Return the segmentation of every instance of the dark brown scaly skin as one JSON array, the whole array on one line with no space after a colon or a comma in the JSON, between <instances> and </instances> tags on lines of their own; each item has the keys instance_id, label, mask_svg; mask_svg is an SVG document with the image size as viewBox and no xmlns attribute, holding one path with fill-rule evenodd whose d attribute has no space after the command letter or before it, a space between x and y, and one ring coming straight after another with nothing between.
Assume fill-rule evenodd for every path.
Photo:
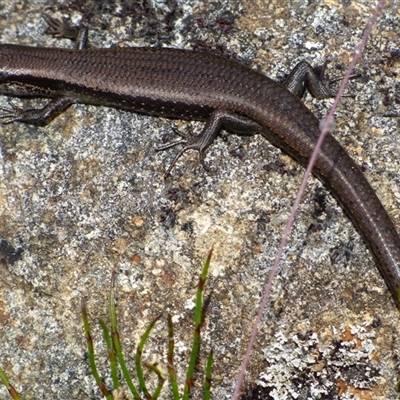
<instances>
[{"instance_id":1,"label":"dark brown scaly skin","mask_svg":"<svg viewBox=\"0 0 400 400\"><path fill-rule=\"evenodd\" d=\"M242 123L231 123L222 117L222 123L213 125L200 136L196 148L203 153L223 125L243 133L249 126L249 134L258 131L274 144L280 147L303 165L308 161L319 134L319 121L298 98L293 95L284 87L258 72L231 60L204 53L171 49L127 48L76 50L0 45L0 93L20 96L35 95L54 98L53 102L38 120L20 115L18 109L9 110L8 121L39 122L62 111L71 104L77 102L113 106L151 115L210 121L217 114L239 119L244 117ZM374 255L379 269L398 307L398 293L400 285L400 239L392 222L375 193L358 167L342 147L332 136L328 135L317 159L314 172L332 191L356 226Z\"/></svg>"}]
</instances>

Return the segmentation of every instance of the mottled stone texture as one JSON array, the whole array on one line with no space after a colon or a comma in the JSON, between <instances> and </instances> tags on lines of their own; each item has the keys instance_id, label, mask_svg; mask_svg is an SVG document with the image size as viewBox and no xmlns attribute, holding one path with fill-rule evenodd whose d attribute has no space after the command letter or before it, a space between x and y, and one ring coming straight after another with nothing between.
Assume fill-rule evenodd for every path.
<instances>
[{"instance_id":1,"label":"mottled stone texture","mask_svg":"<svg viewBox=\"0 0 400 400\"><path fill-rule=\"evenodd\" d=\"M116 292L120 332L129 368L133 369L135 346L150 320L163 310L165 316L156 326L144 354L146 361L166 363L166 312L171 313L176 326L176 362L179 381L183 383L191 340L193 304L199 271L210 247L214 245L214 258L205 296L210 296L203 332L201 371L207 350L215 349L214 399L230 399L261 295L303 169L260 137L241 137L225 134L208 150L208 173L200 166L196 153L185 154L168 179L163 174L175 151L156 153L154 148L173 137L173 128L198 133L202 124L147 117L104 107L74 105L45 128L15 124L2 126L0 134L0 365L24 399L101 399L90 375L80 314L80 298L86 297L93 324L99 367L108 384L106 353L96 319L108 320L107 305L111 270L118 271ZM245 399L397 399L400 322L396 309L369 253L356 230L327 190L314 178L310 183L276 281L246 379ZM329 59L328 72L332 78L343 75L373 9L370 1L209 1L121 2L61 2L32 0L0 2L0 42L67 47L72 44L43 35L46 27L41 15L45 9L56 17L69 13L76 22L85 14L92 46L133 45L207 49L238 59L280 81L301 58L318 65ZM399 112L399 4L391 0L378 22L357 70L362 76L352 82L336 114L335 135L363 169L400 231L400 171L399 120L384 115ZM306 104L322 119L332 101L315 101L307 96ZM193 398L203 398L197 386ZM0 398L9 396L0 386ZM1 106L7 106L6 98L0 97ZM171 399L167 390L162 398Z\"/></svg>"}]
</instances>

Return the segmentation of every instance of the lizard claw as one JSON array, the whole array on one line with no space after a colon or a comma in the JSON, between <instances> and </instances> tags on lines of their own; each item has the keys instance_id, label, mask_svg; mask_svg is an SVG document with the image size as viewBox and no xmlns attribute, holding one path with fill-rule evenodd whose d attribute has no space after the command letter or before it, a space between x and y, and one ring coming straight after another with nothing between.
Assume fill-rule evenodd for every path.
<instances>
[{"instance_id":1,"label":"lizard claw","mask_svg":"<svg viewBox=\"0 0 400 400\"><path fill-rule=\"evenodd\" d=\"M199 153L199 160L201 164L206 171L209 171L209 169L206 165L204 161L205 159L205 152L201 150L201 149L197 143L193 143L195 144L188 145L188 144L183 147L176 155L170 164L165 173L166 178L167 177L172 174L171 173L172 170L176 163L179 159L186 151L191 150L197 150ZM179 141L179 142L175 142L174 145L180 142L182 143L186 143L183 141Z\"/></svg>"},{"instance_id":2,"label":"lizard claw","mask_svg":"<svg viewBox=\"0 0 400 400\"><path fill-rule=\"evenodd\" d=\"M25 114L25 110L17 106L9 99L8 100L9 107L0 107L0 111L4 113L5 114L0 115L0 119L1 119L3 124L8 124L21 121L21 120Z\"/></svg>"},{"instance_id":3,"label":"lizard claw","mask_svg":"<svg viewBox=\"0 0 400 400\"><path fill-rule=\"evenodd\" d=\"M79 29L71 25L68 19L64 18L61 20L50 16L44 13L43 17L48 26L45 33L53 36L57 38L63 38L76 39Z\"/></svg>"},{"instance_id":4,"label":"lizard claw","mask_svg":"<svg viewBox=\"0 0 400 400\"><path fill-rule=\"evenodd\" d=\"M57 38L66 38L75 41L76 49L81 50L86 48L88 36L88 31L87 27L83 26L75 26L71 24L69 18L57 19L46 14L43 14L43 17L48 26L45 33L53 36Z\"/></svg>"},{"instance_id":5,"label":"lizard claw","mask_svg":"<svg viewBox=\"0 0 400 400\"><path fill-rule=\"evenodd\" d=\"M166 171L165 175L166 177L170 175L172 170L176 163L179 159L186 151L191 150L197 150L199 153L199 160L204 169L208 171L209 169L205 164L205 149L202 148L201 135L196 136L194 135L188 135L183 133L176 129L173 129L174 133L183 138L179 140L173 141L161 146L157 147L156 150L157 152L166 150L180 145L184 146L175 156Z\"/></svg>"}]
</instances>

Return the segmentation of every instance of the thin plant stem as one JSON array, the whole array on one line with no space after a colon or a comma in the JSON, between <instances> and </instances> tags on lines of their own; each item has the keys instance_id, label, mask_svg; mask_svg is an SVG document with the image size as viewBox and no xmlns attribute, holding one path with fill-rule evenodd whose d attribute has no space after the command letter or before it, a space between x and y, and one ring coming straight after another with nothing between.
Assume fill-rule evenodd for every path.
<instances>
[{"instance_id":1,"label":"thin plant stem","mask_svg":"<svg viewBox=\"0 0 400 400\"><path fill-rule=\"evenodd\" d=\"M173 397L174 400L179 400L180 396L179 397L179 392L174 365L174 359L173 361L175 341L174 340L174 331L171 314L168 314L168 336L169 340L167 360L168 364L168 370Z\"/></svg>"},{"instance_id":2,"label":"thin plant stem","mask_svg":"<svg viewBox=\"0 0 400 400\"><path fill-rule=\"evenodd\" d=\"M233 395L232 400L237 400L244 378L244 376L256 338L260 322L264 313L267 301L277 272L278 266L282 257L297 210L303 196L307 182L324 139L328 132L333 120L333 115L337 108L346 86L356 64L361 56L373 27L385 4L385 0L380 0L377 5L374 13L369 21L362 38L354 53L353 58L345 75L337 93L333 104L323 124L320 135L314 149L305 172L288 220L268 279L265 285L264 291L252 332L238 376Z\"/></svg>"},{"instance_id":3,"label":"thin plant stem","mask_svg":"<svg viewBox=\"0 0 400 400\"><path fill-rule=\"evenodd\" d=\"M6 387L12 398L16 400L20 400L20 399L19 395L15 389L10 383L6 375L2 369L0 367L0 378L3 383Z\"/></svg>"},{"instance_id":4,"label":"thin plant stem","mask_svg":"<svg viewBox=\"0 0 400 400\"><path fill-rule=\"evenodd\" d=\"M107 345L108 356L110 361L110 367L113 385L113 389L116 390L119 388L118 372L117 367L117 363L116 354L110 335L108 328L106 324L103 320L99 320L99 322L103 331L103 336L105 341Z\"/></svg>"},{"instance_id":5,"label":"thin plant stem","mask_svg":"<svg viewBox=\"0 0 400 400\"><path fill-rule=\"evenodd\" d=\"M122 348L117 327L117 323L115 305L115 283L116 275L115 271L112 271L111 287L110 291L109 302L110 317L111 325L111 335L116 355L124 377L127 383L129 389L135 400L142 400L138 393L133 383L125 362L122 351Z\"/></svg>"},{"instance_id":6,"label":"thin plant stem","mask_svg":"<svg viewBox=\"0 0 400 400\"><path fill-rule=\"evenodd\" d=\"M85 300L82 297L81 306L82 319L83 323L86 337L88 351L88 355L90 367L94 378L100 390L107 399L108 400L112 400L113 398L112 394L108 390L105 385L98 372L96 365L94 353L93 338L92 340L90 325L89 323Z\"/></svg>"},{"instance_id":7,"label":"thin plant stem","mask_svg":"<svg viewBox=\"0 0 400 400\"><path fill-rule=\"evenodd\" d=\"M139 381L139 385L144 394L145 398L150 400L152 397L148 391L145 382L143 371L141 364L141 360L144 346L150 335L151 331L155 325L156 322L161 318L162 314L161 314L154 318L142 336L136 351L135 361L137 376Z\"/></svg>"},{"instance_id":8,"label":"thin plant stem","mask_svg":"<svg viewBox=\"0 0 400 400\"><path fill-rule=\"evenodd\" d=\"M213 250L212 248L209 253L205 263L201 274L199 280L196 297L195 318L195 327L193 339L193 344L187 373L186 378L182 400L188 400L189 398L190 390L193 383L193 377L198 355L200 346L201 326L202 323L203 307L202 301L204 288L209 268Z\"/></svg>"},{"instance_id":9,"label":"thin plant stem","mask_svg":"<svg viewBox=\"0 0 400 400\"><path fill-rule=\"evenodd\" d=\"M151 397L151 400L156 400L159 396L166 379L165 378L162 373L157 367L157 366L147 363L144 363L145 366L151 370L158 376L159 382L155 390L155 391Z\"/></svg>"}]
</instances>

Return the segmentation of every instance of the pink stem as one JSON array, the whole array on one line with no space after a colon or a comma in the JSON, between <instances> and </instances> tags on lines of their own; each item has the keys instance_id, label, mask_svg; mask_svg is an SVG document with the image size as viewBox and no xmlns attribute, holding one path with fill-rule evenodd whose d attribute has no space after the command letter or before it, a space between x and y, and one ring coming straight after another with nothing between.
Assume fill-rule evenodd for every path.
<instances>
[{"instance_id":1,"label":"pink stem","mask_svg":"<svg viewBox=\"0 0 400 400\"><path fill-rule=\"evenodd\" d=\"M380 0L376 8L374 13L369 22L360 43L357 47L345 76L343 79L332 106L328 114L323 123L321 133L315 147L305 172L288 220L277 252L275 260L265 287L262 299L259 307L257 316L248 345L238 376L232 400L237 400L239 395L240 390L244 380L244 376L256 338L261 320L265 310L266 303L269 297L274 279L285 247L287 243L289 234L292 226L308 180L315 162L317 155L333 121L333 115L336 110L343 93L356 64L360 58L365 47L370 34L386 2L385 0Z\"/></svg>"}]
</instances>

